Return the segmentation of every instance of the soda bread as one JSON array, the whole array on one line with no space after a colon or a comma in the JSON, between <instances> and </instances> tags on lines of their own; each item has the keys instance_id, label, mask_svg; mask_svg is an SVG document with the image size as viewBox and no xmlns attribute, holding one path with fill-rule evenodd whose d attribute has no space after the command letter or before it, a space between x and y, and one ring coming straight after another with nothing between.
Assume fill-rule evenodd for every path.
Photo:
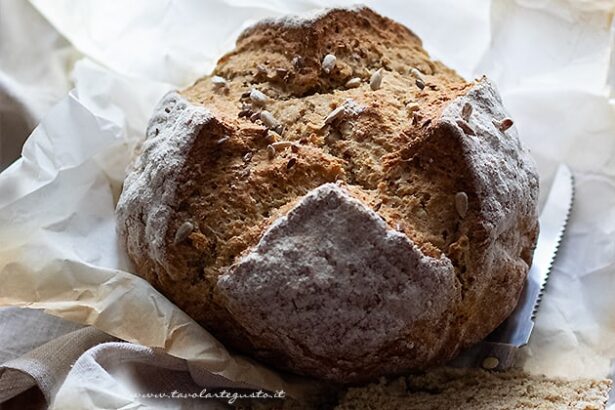
<instances>
[{"instance_id":1,"label":"soda bread","mask_svg":"<svg viewBox=\"0 0 615 410\"><path fill-rule=\"evenodd\" d=\"M138 273L227 345L282 369L339 382L352 382L445 362L465 347L482 339L509 315L516 304L531 261L538 232L537 214L538 180L533 160L521 144L494 86L485 77L469 83L441 63L430 59L418 37L405 27L364 8L330 10L301 19L266 20L244 31L234 50L220 59L213 73L183 91L170 93L162 100L150 122L145 141L129 172L117 207L118 230Z\"/></svg>"}]
</instances>

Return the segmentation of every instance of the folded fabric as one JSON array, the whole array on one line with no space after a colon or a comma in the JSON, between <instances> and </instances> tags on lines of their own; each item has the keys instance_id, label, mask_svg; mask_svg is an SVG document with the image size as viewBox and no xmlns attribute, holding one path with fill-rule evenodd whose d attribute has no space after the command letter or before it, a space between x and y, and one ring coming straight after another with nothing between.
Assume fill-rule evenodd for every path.
<instances>
[{"instance_id":1,"label":"folded fabric","mask_svg":"<svg viewBox=\"0 0 615 410\"><path fill-rule=\"evenodd\" d=\"M25 310L11 310L3 309L1 317L2 336L0 342L2 346L10 345L6 340L10 338L20 344L16 350L29 349L20 356L3 362L0 366L0 403L5 402L34 387L40 391L47 402L50 402L74 363L85 351L97 344L117 339L91 327L84 327L46 315L41 312L29 312ZM42 342L47 338L60 335L48 341ZM38 341L43 343L38 346L31 346Z\"/></svg>"}]
</instances>

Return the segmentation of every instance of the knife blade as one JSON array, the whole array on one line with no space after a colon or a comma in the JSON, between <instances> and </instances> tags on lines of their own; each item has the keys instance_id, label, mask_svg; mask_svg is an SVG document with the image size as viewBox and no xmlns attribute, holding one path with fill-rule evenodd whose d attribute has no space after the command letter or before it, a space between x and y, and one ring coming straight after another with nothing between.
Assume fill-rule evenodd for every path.
<instances>
[{"instance_id":1,"label":"knife blade","mask_svg":"<svg viewBox=\"0 0 615 410\"><path fill-rule=\"evenodd\" d=\"M562 163L558 168L542 212L539 218L540 231L535 250L532 265L528 273L527 279L518 303L511 315L494 331L481 342L464 352L450 364L456 367L480 367L491 370L505 370L513 366L519 349L528 343L534 326L536 314L540 305L545 287L562 238L564 234L574 199L574 185L573 176L569 168Z\"/></svg>"}]
</instances>

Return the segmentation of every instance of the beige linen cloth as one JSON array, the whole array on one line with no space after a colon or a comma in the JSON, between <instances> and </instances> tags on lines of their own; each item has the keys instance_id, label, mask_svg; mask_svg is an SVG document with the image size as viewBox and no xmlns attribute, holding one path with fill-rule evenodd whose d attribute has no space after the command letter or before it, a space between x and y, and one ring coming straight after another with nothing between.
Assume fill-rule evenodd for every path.
<instances>
[{"instance_id":1,"label":"beige linen cloth","mask_svg":"<svg viewBox=\"0 0 615 410\"><path fill-rule=\"evenodd\" d=\"M106 385L105 396L95 396L99 401L90 403L89 408L121 408L129 404L123 394L113 398L110 392L121 391L126 384L130 384L131 390L145 395L176 392L190 394L202 392L204 385L211 389L218 387L233 387L233 383L200 369L189 366L186 361L147 347L122 342L92 327L85 327L33 310L10 308L2 308L0 312L0 399L0 409L33 409L46 408L62 384L77 384L85 391L92 386ZM139 400L150 408L188 409L192 408L219 409L229 407L224 401L197 399L150 398L144 397ZM237 390L245 386L234 384Z\"/></svg>"},{"instance_id":2,"label":"beige linen cloth","mask_svg":"<svg viewBox=\"0 0 615 410\"><path fill-rule=\"evenodd\" d=\"M24 405L41 408L49 401L71 369L71 365L89 348L98 344L114 340L113 338L93 328L85 327L33 310L14 308L2 308L0 312L0 370L0 403L5 403L1 408L18 408Z\"/></svg>"}]
</instances>

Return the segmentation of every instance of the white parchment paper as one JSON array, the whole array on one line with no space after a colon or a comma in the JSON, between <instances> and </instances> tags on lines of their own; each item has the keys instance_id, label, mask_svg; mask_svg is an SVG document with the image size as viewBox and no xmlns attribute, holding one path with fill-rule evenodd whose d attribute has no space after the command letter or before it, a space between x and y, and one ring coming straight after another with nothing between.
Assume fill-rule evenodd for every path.
<instances>
[{"instance_id":1,"label":"white parchment paper","mask_svg":"<svg viewBox=\"0 0 615 410\"><path fill-rule=\"evenodd\" d=\"M26 142L21 159L0 175L0 305L28 306L83 323L91 324L122 339L167 350L170 354L187 359L229 379L299 394L305 385L299 380L289 380L244 358L231 356L214 338L142 280L131 274L127 258L119 249L115 229L114 208L133 146L141 138L153 107L166 91L187 85L210 70L221 53L231 48L239 31L258 18L311 10L331 3L315 0L290 2L233 0L195 1L151 0L145 1L31 0L38 10L85 56L73 70L74 90L50 112ZM537 159L543 187L548 187L557 163L568 162L576 175L576 200L567 234L557 258L529 348L526 369L535 372L572 377L603 377L609 373L611 359L615 356L615 121L610 88L612 2L599 1L411 0L366 2L376 10L406 24L422 38L428 51L469 78L485 73L496 82L523 139Z\"/></svg>"}]
</instances>

